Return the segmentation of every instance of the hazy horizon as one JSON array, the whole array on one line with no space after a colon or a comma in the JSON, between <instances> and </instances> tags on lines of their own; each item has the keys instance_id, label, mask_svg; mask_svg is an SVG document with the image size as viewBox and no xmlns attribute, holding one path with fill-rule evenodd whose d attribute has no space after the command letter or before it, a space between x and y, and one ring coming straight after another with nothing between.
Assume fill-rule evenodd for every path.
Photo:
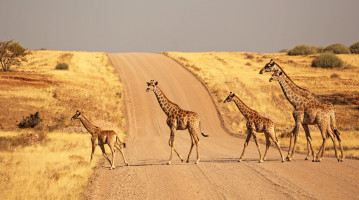
<instances>
[{"instance_id":1,"label":"hazy horizon","mask_svg":"<svg viewBox=\"0 0 359 200\"><path fill-rule=\"evenodd\" d=\"M222 51L241 51L265 53L277 52L283 49L290 49L297 45L304 44L315 46L326 46L336 43L340 43L348 46L359 41L359 1L353 0L336 1L332 0L318 0L314 1L306 0L299 1L277 0L268 1L250 0L237 1L233 0L214 1L210 0L184 0L180 1L168 0L154 0L150 1L128 0L119 1L113 0L106 1L90 0L66 0L60 1L38 0L0 0L0 41L13 40L21 43L27 49L41 49L81 51L120 52L155 52L170 51L193 52Z\"/></svg>"}]
</instances>

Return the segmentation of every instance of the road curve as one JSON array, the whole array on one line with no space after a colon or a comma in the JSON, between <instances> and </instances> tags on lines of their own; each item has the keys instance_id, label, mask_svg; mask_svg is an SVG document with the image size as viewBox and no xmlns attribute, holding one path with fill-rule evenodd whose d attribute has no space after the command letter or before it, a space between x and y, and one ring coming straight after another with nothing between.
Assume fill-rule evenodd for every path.
<instances>
[{"instance_id":1,"label":"road curve","mask_svg":"<svg viewBox=\"0 0 359 200\"><path fill-rule=\"evenodd\" d=\"M104 162L91 179L85 195L85 199L253 199L355 199L359 197L359 161L346 159L343 163L338 163L334 158L326 158L320 163L314 163L304 160L304 156L297 154L294 161L281 163L278 151L274 148L269 149L267 161L263 163L258 163L258 153L252 140L249 144L243 162L237 162L243 147L243 139L228 135L221 127L214 104L205 88L193 75L171 59L159 54L139 53L124 53L122 54L109 54L110 61L116 69L123 84L128 120L127 144L126 153L130 166L124 166L117 153L116 160L117 169L110 171L107 163ZM207 138L200 136L200 150L201 160L199 164L195 166L195 149L190 163L182 163L174 154L173 165L166 165L169 157L170 149L168 145L169 129L166 124L166 116L161 109L153 92L146 92L146 82L152 79L158 81L159 85L168 98L184 109L197 112L201 119L203 132L211 136ZM190 138L187 131L177 131L175 140L177 149L186 158L190 145ZM265 145L261 144L262 153Z\"/></svg>"}]
</instances>

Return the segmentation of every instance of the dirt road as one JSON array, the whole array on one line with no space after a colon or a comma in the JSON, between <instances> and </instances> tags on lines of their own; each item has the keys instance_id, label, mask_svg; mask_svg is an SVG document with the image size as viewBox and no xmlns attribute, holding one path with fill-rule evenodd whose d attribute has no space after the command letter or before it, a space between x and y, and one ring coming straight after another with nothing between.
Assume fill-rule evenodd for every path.
<instances>
[{"instance_id":1,"label":"dirt road","mask_svg":"<svg viewBox=\"0 0 359 200\"><path fill-rule=\"evenodd\" d=\"M314 163L304 160L304 156L296 154L295 159L291 162L281 163L278 151L274 148L269 149L268 160L263 163L258 163L258 152L253 141L249 143L243 162L237 162L243 147L244 140L229 135L222 129L214 106L207 91L195 77L171 59L159 54L131 53L127 54L110 54L110 60L118 71L121 79L125 86L125 96L128 118L128 132L126 153L130 166L124 166L118 155L116 163L117 168L113 171L109 170L108 163L104 163L96 172L88 188L87 199L359 199L359 161L346 159L343 163L339 163L333 158L326 158L320 163ZM170 132L165 122L166 116L161 109L153 92L146 92L147 80L158 80L159 86L170 100L178 104L184 109L197 112L201 119L203 132L211 136L207 138L200 136L200 152L201 160L199 164L195 165L195 150L190 163L182 163L175 155L171 166L166 164L169 157L170 150L168 142ZM175 140L177 148L183 157L187 156L190 146L190 138L187 131L177 131ZM262 153L265 146L261 144Z\"/></svg>"}]
</instances>

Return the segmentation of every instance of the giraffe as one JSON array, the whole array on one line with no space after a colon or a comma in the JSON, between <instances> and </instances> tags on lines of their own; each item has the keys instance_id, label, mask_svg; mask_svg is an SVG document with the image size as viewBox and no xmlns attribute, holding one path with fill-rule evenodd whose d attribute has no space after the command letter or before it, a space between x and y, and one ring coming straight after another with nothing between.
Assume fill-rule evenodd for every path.
<instances>
[{"instance_id":1,"label":"giraffe","mask_svg":"<svg viewBox=\"0 0 359 200\"><path fill-rule=\"evenodd\" d=\"M115 168L114 162L115 152L115 147L121 152L125 165L128 166L128 164L125 158L124 153L124 149L127 145L125 143L121 142L116 133L112 130L103 130L100 128L91 124L89 120L79 111L77 110L75 114L71 119L71 120L75 119L79 119L88 132L92 135L91 139L92 145L92 150L90 162L92 161L95 149L98 144L103 152L103 156L109 161L111 166L111 170ZM107 155L104 146L106 144L108 144L111 150L112 154L112 160L111 162Z\"/></svg>"},{"instance_id":2,"label":"giraffe","mask_svg":"<svg viewBox=\"0 0 359 200\"><path fill-rule=\"evenodd\" d=\"M251 109L242 102L234 93L230 92L229 96L225 99L224 103L233 101L236 105L242 114L247 120L246 126L247 128L247 136L242 153L240 157L239 162L241 162L247 146L252 135L258 149L260 159L259 162L266 160L267 151L270 146L270 138L273 141L278 149L283 163L284 161L284 157L280 148L279 142L276 135L274 123L270 119L260 116L257 111ZM266 149L263 158L262 158L261 154L256 135L256 131L260 133L264 132L266 139Z\"/></svg>"},{"instance_id":3,"label":"giraffe","mask_svg":"<svg viewBox=\"0 0 359 200\"><path fill-rule=\"evenodd\" d=\"M330 123L331 127L334 132L335 136L338 141L342 154L342 159L344 158L343 149L341 143L341 137L336 125L336 112L334 106L329 102L324 101L324 102L319 99L312 93L305 89L300 87L294 83L291 79L279 65L271 59L269 63L268 63L261 69L259 73L262 74L265 72L282 72L282 78L284 78L288 85L297 93L311 101L315 104L321 104L325 109L329 111L330 109ZM308 125L303 125L306 135L308 135L307 146L308 154L307 152L306 161L309 157L310 153L310 146L311 138Z\"/></svg>"},{"instance_id":4,"label":"giraffe","mask_svg":"<svg viewBox=\"0 0 359 200\"><path fill-rule=\"evenodd\" d=\"M188 129L190 136L192 141L189 153L187 159L187 163L189 162L192 151L194 144L196 145L197 155L197 159L195 164L198 164L200 160L199 151L199 138L197 132L198 127L201 129L200 124L200 119L197 113L190 111L182 110L178 105L174 103L169 100L158 86L158 82L153 80L149 81L151 82L147 82L147 87L146 91L148 92L153 91L157 99L160 106L164 112L167 116L166 122L170 129L170 138L168 143L171 148L169 162L166 164L171 165L173 151L176 153L182 162L184 161L179 153L175 147L175 142L174 142L176 130L184 130ZM206 135L201 131L202 136L209 137Z\"/></svg>"},{"instance_id":5,"label":"giraffe","mask_svg":"<svg viewBox=\"0 0 359 200\"><path fill-rule=\"evenodd\" d=\"M332 114L332 110L328 109L322 104L318 103L318 101L312 101L304 96L299 94L292 89L284 77L283 72L277 71L272 76L269 80L270 82L274 81L278 81L288 101L292 104L295 109L293 113L293 116L295 120L295 127L292 132L290 142L287 158L288 162L291 160L295 152L295 148L298 137L299 129L301 124L305 130L307 139L311 150L312 151L313 161L318 161L319 163L324 155L326 140L329 136L332 139L334 147L336 157L339 162L343 161L343 150L341 153L341 157L338 156L337 147L333 135L337 134L333 129L332 122L330 118ZM323 141L319 151L315 159L315 157L310 137L310 135L306 134L310 132L305 129L310 125L315 125L316 123L319 128L322 136ZM338 139L339 144L342 150L341 141ZM294 135L294 141L292 140Z\"/></svg>"}]
</instances>

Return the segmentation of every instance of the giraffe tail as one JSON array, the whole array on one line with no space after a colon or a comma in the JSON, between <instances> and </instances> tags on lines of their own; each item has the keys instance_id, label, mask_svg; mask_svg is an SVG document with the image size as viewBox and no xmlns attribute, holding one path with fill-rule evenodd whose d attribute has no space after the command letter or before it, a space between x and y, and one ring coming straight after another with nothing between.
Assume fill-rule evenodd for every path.
<instances>
[{"instance_id":1,"label":"giraffe tail","mask_svg":"<svg viewBox=\"0 0 359 200\"><path fill-rule=\"evenodd\" d=\"M335 111L334 113L330 115L330 124L331 128L339 142L341 142L340 132L338 130L336 124L336 120Z\"/></svg>"},{"instance_id":2,"label":"giraffe tail","mask_svg":"<svg viewBox=\"0 0 359 200\"><path fill-rule=\"evenodd\" d=\"M199 125L201 133L203 137L209 137L209 135L204 134L201 129L201 121L199 121Z\"/></svg>"},{"instance_id":3,"label":"giraffe tail","mask_svg":"<svg viewBox=\"0 0 359 200\"><path fill-rule=\"evenodd\" d=\"M121 146L122 143L124 149L125 147L126 149L126 143L121 142L118 136L115 137L117 137L117 141L116 139L118 145Z\"/></svg>"}]
</instances>

